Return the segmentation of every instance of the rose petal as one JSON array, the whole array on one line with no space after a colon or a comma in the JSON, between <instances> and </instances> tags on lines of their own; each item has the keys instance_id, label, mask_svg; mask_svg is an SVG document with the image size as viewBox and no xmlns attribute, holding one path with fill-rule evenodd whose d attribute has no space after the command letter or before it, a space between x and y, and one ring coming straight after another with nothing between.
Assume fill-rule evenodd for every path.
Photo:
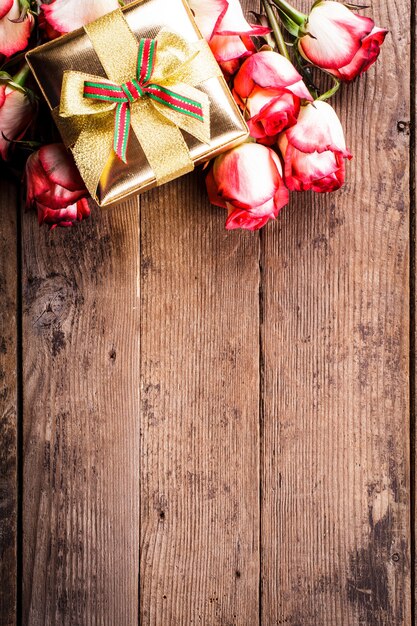
<instances>
[{"instance_id":1,"label":"rose petal","mask_svg":"<svg viewBox=\"0 0 417 626\"><path fill-rule=\"evenodd\" d=\"M344 161L342 156L329 151L321 153L303 153L292 146L288 145L285 155L285 181L288 188L294 191L304 191L308 190L319 191L333 191L341 187L344 181Z\"/></svg>"},{"instance_id":2,"label":"rose petal","mask_svg":"<svg viewBox=\"0 0 417 626\"><path fill-rule=\"evenodd\" d=\"M5 160L10 146L10 140L18 140L22 137L33 117L34 110L28 98L25 94L18 90L7 88L5 91L5 99L2 106L0 98L0 156Z\"/></svg>"},{"instance_id":3,"label":"rose petal","mask_svg":"<svg viewBox=\"0 0 417 626\"><path fill-rule=\"evenodd\" d=\"M226 230L242 229L252 231L260 230L269 220L270 216L268 215L257 217L245 210L230 207L225 226Z\"/></svg>"},{"instance_id":4,"label":"rose petal","mask_svg":"<svg viewBox=\"0 0 417 626\"><path fill-rule=\"evenodd\" d=\"M237 36L226 36L214 35L209 44L212 51L215 57L218 62L227 62L250 55L251 53L245 45L241 37Z\"/></svg>"},{"instance_id":5,"label":"rose petal","mask_svg":"<svg viewBox=\"0 0 417 626\"><path fill-rule=\"evenodd\" d=\"M61 33L69 32L81 27L116 9L120 8L119 4L117 0L54 0L49 4L42 4L41 7L44 13L46 19L55 30Z\"/></svg>"},{"instance_id":6,"label":"rose petal","mask_svg":"<svg viewBox=\"0 0 417 626\"><path fill-rule=\"evenodd\" d=\"M14 0L0 0L0 19L2 19L11 9L13 5Z\"/></svg>"},{"instance_id":7,"label":"rose petal","mask_svg":"<svg viewBox=\"0 0 417 626\"><path fill-rule=\"evenodd\" d=\"M9 57L22 50L27 46L34 20L32 15L28 14L22 22L14 22L10 20L17 20L20 16L20 9L19 0L14 0L13 4L9 12L0 19L0 54Z\"/></svg>"},{"instance_id":8,"label":"rose petal","mask_svg":"<svg viewBox=\"0 0 417 626\"><path fill-rule=\"evenodd\" d=\"M205 0L188 0L191 10L193 11L196 22L204 38L209 41L213 35L218 25L228 9L228 0L210 0L210 3Z\"/></svg>"},{"instance_id":9,"label":"rose petal","mask_svg":"<svg viewBox=\"0 0 417 626\"><path fill-rule=\"evenodd\" d=\"M241 4L239 0L228 0L228 4L227 9L220 22L216 27L215 34L224 35L229 35L249 33L252 35L262 35L270 32L270 29L259 25L252 25L248 23L244 16ZM208 2L205 3L210 4L211 0Z\"/></svg>"},{"instance_id":10,"label":"rose petal","mask_svg":"<svg viewBox=\"0 0 417 626\"><path fill-rule=\"evenodd\" d=\"M62 144L51 144L42 147L39 151L39 159L47 177L54 183L61 186L70 191L75 191L84 188L84 184L71 156Z\"/></svg>"},{"instance_id":11,"label":"rose petal","mask_svg":"<svg viewBox=\"0 0 417 626\"><path fill-rule=\"evenodd\" d=\"M380 47L384 41L386 36L389 31L381 28L375 27L369 35L363 39L361 48L360 49L349 64L337 70L330 70L330 72L340 79L343 80L348 81L352 80L365 71L377 60L380 52Z\"/></svg>"},{"instance_id":12,"label":"rose petal","mask_svg":"<svg viewBox=\"0 0 417 626\"><path fill-rule=\"evenodd\" d=\"M245 60L235 78L234 83L234 89L242 99L247 98L251 93L256 85L267 88L286 89L303 99L312 101L312 98L300 75L290 61L276 52L266 50L256 53Z\"/></svg>"}]
</instances>

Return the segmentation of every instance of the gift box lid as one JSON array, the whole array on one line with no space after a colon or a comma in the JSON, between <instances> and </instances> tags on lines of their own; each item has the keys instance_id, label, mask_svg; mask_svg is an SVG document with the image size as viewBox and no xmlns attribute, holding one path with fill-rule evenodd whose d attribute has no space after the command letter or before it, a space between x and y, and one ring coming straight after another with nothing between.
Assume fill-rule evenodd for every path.
<instances>
[{"instance_id":1,"label":"gift box lid","mask_svg":"<svg viewBox=\"0 0 417 626\"><path fill-rule=\"evenodd\" d=\"M47 43L27 53L27 60L63 136L64 143L72 145L71 124L58 117L63 75L68 70L87 73L99 77L108 78L86 30L82 28ZM194 164L198 164L206 161L223 151L237 145L248 137L248 128L222 75L217 75L197 85L198 89L207 95L210 101L210 128L211 136L209 144L203 143L185 131L181 131ZM172 30L192 44L200 41L202 37L187 4L182 0L139 0L122 8L125 20L138 41L142 38L155 38L162 29ZM129 138L125 164L115 156L104 170L97 188L96 199L100 206L106 206L126 198L132 194L144 191L156 186L157 181L137 137L131 132Z\"/></svg>"}]
</instances>

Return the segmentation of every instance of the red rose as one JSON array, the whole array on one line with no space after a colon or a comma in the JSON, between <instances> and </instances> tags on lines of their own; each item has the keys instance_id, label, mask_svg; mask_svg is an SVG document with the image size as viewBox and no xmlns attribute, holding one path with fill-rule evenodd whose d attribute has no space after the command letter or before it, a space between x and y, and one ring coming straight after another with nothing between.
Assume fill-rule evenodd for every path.
<instances>
[{"instance_id":1,"label":"red rose","mask_svg":"<svg viewBox=\"0 0 417 626\"><path fill-rule=\"evenodd\" d=\"M24 92L12 86L4 84L0 86L0 155L2 159L6 159L11 140L19 140L24 134L31 122L35 113L35 109L28 97Z\"/></svg>"},{"instance_id":2,"label":"red rose","mask_svg":"<svg viewBox=\"0 0 417 626\"><path fill-rule=\"evenodd\" d=\"M288 192L282 180L282 169L279 157L273 150L263 145L252 143L245 143L217 157L206 179L207 188L210 200L213 204L228 209L228 216L225 228L229 230L239 228L250 230L257 230L267 223L269 219L275 219L279 211L288 201Z\"/></svg>"},{"instance_id":3,"label":"red rose","mask_svg":"<svg viewBox=\"0 0 417 626\"><path fill-rule=\"evenodd\" d=\"M343 4L330 0L322 0L315 4L310 13L306 25L307 34L300 37L298 44L300 53L308 60L317 66L328 71L343 80L351 80L369 68L377 58L382 44L388 31L384 29L376 28L372 19L355 14Z\"/></svg>"},{"instance_id":4,"label":"red rose","mask_svg":"<svg viewBox=\"0 0 417 626\"><path fill-rule=\"evenodd\" d=\"M84 218L89 216L90 210L86 199L88 193L71 157L62 144L51 144L42 147L28 158L26 166L27 200L27 206L37 208L39 225L45 223L50 224L52 229L58 226L72 226L74 221L80 221Z\"/></svg>"},{"instance_id":5,"label":"red rose","mask_svg":"<svg viewBox=\"0 0 417 626\"><path fill-rule=\"evenodd\" d=\"M249 116L248 123L251 135L260 142L269 145L275 143L278 134L296 122L300 106L300 99L313 100L300 75L289 60L276 52L265 50L257 53L245 60L234 79L233 94L240 107L247 112Z\"/></svg>"},{"instance_id":6,"label":"red rose","mask_svg":"<svg viewBox=\"0 0 417 626\"><path fill-rule=\"evenodd\" d=\"M280 136L278 143L284 159L284 169L285 183L289 189L298 191L311 190L318 192L328 192L333 191L341 187L344 181L345 168L344 159L352 157L346 146L342 127L336 113L328 103L321 101L316 101L301 107L297 123Z\"/></svg>"}]
</instances>

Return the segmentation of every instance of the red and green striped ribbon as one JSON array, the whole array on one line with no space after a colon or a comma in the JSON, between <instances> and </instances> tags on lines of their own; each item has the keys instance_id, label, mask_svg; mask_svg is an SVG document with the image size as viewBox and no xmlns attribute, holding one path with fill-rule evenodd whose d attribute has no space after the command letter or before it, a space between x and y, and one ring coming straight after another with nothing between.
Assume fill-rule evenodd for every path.
<instances>
[{"instance_id":1,"label":"red and green striped ribbon","mask_svg":"<svg viewBox=\"0 0 417 626\"><path fill-rule=\"evenodd\" d=\"M163 104L171 109L204 122L202 105L198 102L174 92L160 85L150 82L155 64L157 41L153 39L143 38L139 43L137 70L137 77L121 85L117 85L109 82L93 81L85 81L83 95L87 98L117 103L115 115L114 150L121 160L126 163L126 153L130 128L130 104L142 97L147 96L155 101Z\"/></svg>"}]
</instances>

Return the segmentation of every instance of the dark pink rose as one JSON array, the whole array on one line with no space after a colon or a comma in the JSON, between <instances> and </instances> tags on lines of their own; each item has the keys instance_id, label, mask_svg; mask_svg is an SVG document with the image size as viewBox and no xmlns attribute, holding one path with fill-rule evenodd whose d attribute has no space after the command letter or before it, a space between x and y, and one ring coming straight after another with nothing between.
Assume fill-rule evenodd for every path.
<instances>
[{"instance_id":1,"label":"dark pink rose","mask_svg":"<svg viewBox=\"0 0 417 626\"><path fill-rule=\"evenodd\" d=\"M300 75L289 60L277 53L270 50L264 50L253 55L244 61L234 79L233 88L234 97L240 106L249 116L248 123L251 135L260 142L269 145L275 143L278 134L296 122L300 106L300 100L313 100Z\"/></svg>"},{"instance_id":2,"label":"dark pink rose","mask_svg":"<svg viewBox=\"0 0 417 626\"><path fill-rule=\"evenodd\" d=\"M90 212L87 200L88 193L70 155L62 144L51 144L42 147L28 158L26 166L27 207L33 207L37 209L39 225L45 223L51 225L51 230L57 226L71 227L75 221L80 221L84 218L89 216Z\"/></svg>"}]
</instances>

